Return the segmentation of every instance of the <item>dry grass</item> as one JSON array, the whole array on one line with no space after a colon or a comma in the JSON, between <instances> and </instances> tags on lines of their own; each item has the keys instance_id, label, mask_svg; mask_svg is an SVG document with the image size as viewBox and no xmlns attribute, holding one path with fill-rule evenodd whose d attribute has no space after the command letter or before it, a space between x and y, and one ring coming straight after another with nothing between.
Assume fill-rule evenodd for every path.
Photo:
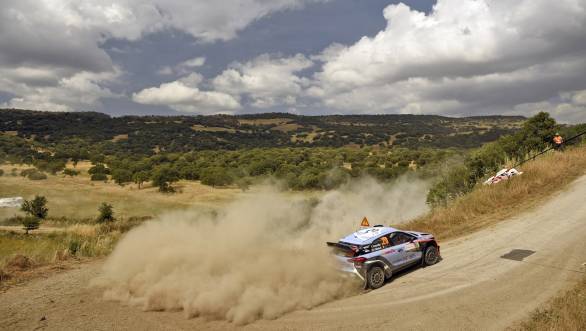
<instances>
[{"instance_id":1,"label":"dry grass","mask_svg":"<svg viewBox=\"0 0 586 331\"><path fill-rule=\"evenodd\" d=\"M216 127L209 127L201 125L195 124L197 125L192 125L191 129L195 131L212 132L225 132L234 133L237 131L236 130L232 128Z\"/></svg>"},{"instance_id":2,"label":"dry grass","mask_svg":"<svg viewBox=\"0 0 586 331\"><path fill-rule=\"evenodd\" d=\"M271 128L271 130L285 132L295 131L296 130L303 127L303 126L296 123L285 123L287 124L282 124Z\"/></svg>"},{"instance_id":3,"label":"dry grass","mask_svg":"<svg viewBox=\"0 0 586 331\"><path fill-rule=\"evenodd\" d=\"M288 123L294 120L287 118L272 118L264 119L260 118L262 119L238 119L239 124L242 125L280 125Z\"/></svg>"},{"instance_id":4,"label":"dry grass","mask_svg":"<svg viewBox=\"0 0 586 331\"><path fill-rule=\"evenodd\" d=\"M62 231L44 232L33 232L27 235L20 232L4 231L0 231L0 268L7 265L13 257L22 255L31 259L35 265L44 265L63 258L64 254L68 256L90 257L103 256L107 255L113 249L114 245L121 235L120 229L124 226L116 225L94 225L80 224L67 227Z\"/></svg>"},{"instance_id":5,"label":"dry grass","mask_svg":"<svg viewBox=\"0 0 586 331\"><path fill-rule=\"evenodd\" d=\"M128 134L121 134L114 136L111 140L112 142L116 142L128 140L129 136Z\"/></svg>"},{"instance_id":6,"label":"dry grass","mask_svg":"<svg viewBox=\"0 0 586 331\"><path fill-rule=\"evenodd\" d=\"M443 239L451 238L467 234L510 217L522 211L533 207L564 187L578 177L586 174L586 146L582 146L570 149L563 153L553 152L525 164L519 169L525 173L518 177L490 186L479 186L469 194L459 198L447 207L437 208L431 213L406 224L402 224L403 227L434 233L438 238Z\"/></svg>"},{"instance_id":7,"label":"dry grass","mask_svg":"<svg viewBox=\"0 0 586 331\"><path fill-rule=\"evenodd\" d=\"M542 331L582 330L586 330L586 277L584 277L581 282L577 284L574 288L562 295L551 300L545 309L539 309L533 312L529 319L510 329L513 330Z\"/></svg>"},{"instance_id":8,"label":"dry grass","mask_svg":"<svg viewBox=\"0 0 586 331\"><path fill-rule=\"evenodd\" d=\"M112 182L91 182L86 170L92 165L80 162L75 169L82 171L80 175L72 178L61 175L54 176L48 175L48 180L34 181L18 176L10 176L11 168L23 169L23 166L5 165L0 166L5 171L5 175L0 177L0 197L22 196L27 199L37 195L47 196L50 217L63 217L74 219L95 218L97 214L97 209L101 202L107 202L113 204L116 216L124 218L146 216L156 216L166 211L189 208L207 208L217 206L233 199L241 190L234 188L219 189L200 184L199 182L181 181L176 184L179 193L173 194L162 194L155 188L148 186L140 190L133 184L122 187ZM0 221L15 215L21 215L17 208L0 208Z\"/></svg>"}]
</instances>

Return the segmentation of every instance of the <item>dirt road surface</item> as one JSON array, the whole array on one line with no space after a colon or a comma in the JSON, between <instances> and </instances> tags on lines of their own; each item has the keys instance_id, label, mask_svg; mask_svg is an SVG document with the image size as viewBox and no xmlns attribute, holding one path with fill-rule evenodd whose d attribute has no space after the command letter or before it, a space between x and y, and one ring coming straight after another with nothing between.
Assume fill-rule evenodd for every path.
<instances>
[{"instance_id":1,"label":"dirt road surface","mask_svg":"<svg viewBox=\"0 0 586 331\"><path fill-rule=\"evenodd\" d=\"M422 329L459 330L500 330L525 317L528 313L581 278L586 271L586 200L586 177L582 177L537 209L465 237L442 244L443 261L434 266L409 272L395 278L380 289L323 305L308 311L293 312L275 320L262 320L243 327L247 329L273 330L290 329L365 329L414 330ZM0 329L99 330L123 329L148 330L207 329L230 329L241 327L222 321L206 321L200 318L188 319L180 312L144 312L137 308L103 300L99 289L88 287L88 282L100 273L101 261L44 279L40 279L0 294Z\"/></svg>"}]
</instances>

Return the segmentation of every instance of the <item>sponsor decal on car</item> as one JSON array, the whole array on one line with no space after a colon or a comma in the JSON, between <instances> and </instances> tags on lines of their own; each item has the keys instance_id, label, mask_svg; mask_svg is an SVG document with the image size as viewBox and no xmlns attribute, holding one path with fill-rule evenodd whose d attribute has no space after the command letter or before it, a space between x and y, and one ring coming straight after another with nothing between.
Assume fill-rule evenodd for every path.
<instances>
[{"instance_id":1,"label":"sponsor decal on car","mask_svg":"<svg viewBox=\"0 0 586 331\"><path fill-rule=\"evenodd\" d=\"M419 242L414 242L405 245L405 251L415 251L419 249Z\"/></svg>"}]
</instances>

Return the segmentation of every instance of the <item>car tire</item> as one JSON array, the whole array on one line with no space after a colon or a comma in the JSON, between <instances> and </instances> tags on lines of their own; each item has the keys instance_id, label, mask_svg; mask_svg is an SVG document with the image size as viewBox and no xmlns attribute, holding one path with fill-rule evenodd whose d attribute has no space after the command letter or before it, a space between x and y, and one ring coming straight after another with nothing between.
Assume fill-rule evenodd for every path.
<instances>
[{"instance_id":1,"label":"car tire","mask_svg":"<svg viewBox=\"0 0 586 331\"><path fill-rule=\"evenodd\" d=\"M385 282L385 274L384 269L378 266L372 266L368 271L366 276L366 280L367 288L373 289L377 289L383 286Z\"/></svg>"},{"instance_id":2,"label":"car tire","mask_svg":"<svg viewBox=\"0 0 586 331\"><path fill-rule=\"evenodd\" d=\"M429 266L438 263L440 258L438 248L434 245L429 245L424 252L422 259L422 264L425 268L425 266Z\"/></svg>"}]
</instances>

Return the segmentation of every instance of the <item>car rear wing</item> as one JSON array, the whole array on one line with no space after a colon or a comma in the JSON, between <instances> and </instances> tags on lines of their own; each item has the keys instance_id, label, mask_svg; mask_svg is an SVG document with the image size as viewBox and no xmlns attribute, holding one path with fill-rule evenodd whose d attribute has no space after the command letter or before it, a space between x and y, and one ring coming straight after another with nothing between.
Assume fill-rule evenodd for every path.
<instances>
[{"instance_id":1,"label":"car rear wing","mask_svg":"<svg viewBox=\"0 0 586 331\"><path fill-rule=\"evenodd\" d=\"M345 243L335 242L326 242L327 246L332 248L335 254L350 257L352 257L356 255L360 248L359 246L346 244Z\"/></svg>"}]
</instances>

